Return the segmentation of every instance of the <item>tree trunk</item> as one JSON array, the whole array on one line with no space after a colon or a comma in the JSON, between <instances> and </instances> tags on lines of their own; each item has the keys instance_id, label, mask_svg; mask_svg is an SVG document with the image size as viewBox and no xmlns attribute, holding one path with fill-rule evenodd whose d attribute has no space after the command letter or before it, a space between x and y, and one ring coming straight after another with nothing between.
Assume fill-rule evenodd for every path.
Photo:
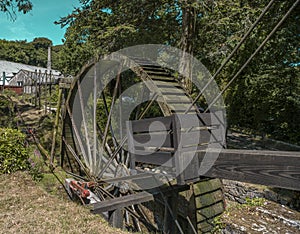
<instances>
[{"instance_id":1,"label":"tree trunk","mask_svg":"<svg viewBox=\"0 0 300 234\"><path fill-rule=\"evenodd\" d=\"M179 72L185 77L181 77L181 80L184 87L190 94L192 90L192 75L191 77L192 71L191 57L193 54L193 41L195 34L195 9L191 6L188 4L188 0L184 0L186 1L183 1L182 12L182 34L180 44L180 48L182 52L180 60L179 68Z\"/></svg>"}]
</instances>

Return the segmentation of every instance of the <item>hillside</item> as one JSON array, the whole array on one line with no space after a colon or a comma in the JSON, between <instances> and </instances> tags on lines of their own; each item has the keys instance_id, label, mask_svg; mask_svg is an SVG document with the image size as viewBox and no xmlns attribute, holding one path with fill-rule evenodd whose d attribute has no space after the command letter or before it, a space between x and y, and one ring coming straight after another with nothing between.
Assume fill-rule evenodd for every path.
<instances>
[{"instance_id":1,"label":"hillside","mask_svg":"<svg viewBox=\"0 0 300 234\"><path fill-rule=\"evenodd\" d=\"M0 175L0 184L1 188L0 195L0 233L105 233L107 234L126 233L122 231L112 228L99 216L91 214L88 209L71 201L51 195L36 184L26 172L19 172L9 175Z\"/></svg>"}]
</instances>

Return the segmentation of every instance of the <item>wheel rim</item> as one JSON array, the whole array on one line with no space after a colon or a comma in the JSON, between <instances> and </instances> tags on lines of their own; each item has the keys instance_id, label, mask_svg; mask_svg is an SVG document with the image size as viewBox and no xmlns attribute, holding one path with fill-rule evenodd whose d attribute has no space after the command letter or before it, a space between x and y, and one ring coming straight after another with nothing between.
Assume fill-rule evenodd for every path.
<instances>
[{"instance_id":1,"label":"wheel rim","mask_svg":"<svg viewBox=\"0 0 300 234\"><path fill-rule=\"evenodd\" d=\"M163 73L167 71L151 61L145 59L133 58L126 65L122 64L120 70L120 64L115 63L116 71L116 80L111 92L112 96L108 99L105 92L100 95L104 107L106 118L106 122L102 128L96 125L96 110L98 98L97 93L97 64L93 63L87 66L81 73L73 84L66 103L65 121L64 128L64 136L72 135L72 137L64 140L65 148L67 148L66 156L71 172L76 175L85 175L88 180L92 180L97 182L107 178L111 178L122 177L130 175L128 164L128 154L123 148L127 139L123 137L121 132L118 142L111 124L112 107L122 91L122 80L119 73L123 66L127 66L131 67L133 72L144 82L149 90L156 94L159 106L164 116L169 115L177 111L183 113L187 109L192 101L179 85L172 75L164 75L153 79L158 73ZM150 220L144 215L138 216L136 210L143 210L139 204L127 209L121 214L128 228L133 230L140 231L139 219L148 230L158 229L144 220ZM103 199L107 199L119 196L123 196L129 193L134 193L135 191L128 183L124 182L123 184L115 184L105 187L99 186L98 196ZM172 95L163 94L162 90L171 88L167 85L174 86L175 81L177 83L177 96L183 96L186 101L181 107L176 107L176 103L172 103ZM87 115L91 115L94 123L87 123L85 114L81 114L87 112L84 107L88 101L86 90L90 90L94 106ZM77 103L79 103L80 111L74 113L70 108L76 100L75 93L77 93ZM88 76L92 81L83 92L82 83ZM95 157L95 152L99 152L106 157L101 157L101 163L97 163L97 153ZM75 122L79 119L80 127L76 126ZM102 150L94 147L99 145L102 146ZM72 159L77 168L72 167ZM87 137L88 133L92 133L92 137ZM128 223L131 216L131 228ZM147 112L140 115L142 118ZM147 105L143 107L147 111ZM112 187L117 189L113 191ZM81 134L78 133L80 128ZM149 106L153 103L149 102ZM169 205L166 202L165 206ZM100 140L95 139L98 137ZM108 83L102 85L108 85Z\"/></svg>"}]
</instances>

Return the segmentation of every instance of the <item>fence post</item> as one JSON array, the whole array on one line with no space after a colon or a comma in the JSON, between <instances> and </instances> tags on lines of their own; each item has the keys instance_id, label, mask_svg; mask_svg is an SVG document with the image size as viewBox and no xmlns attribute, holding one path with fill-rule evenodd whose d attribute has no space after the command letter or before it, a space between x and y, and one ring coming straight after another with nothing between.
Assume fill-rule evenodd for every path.
<instances>
[{"instance_id":1,"label":"fence post","mask_svg":"<svg viewBox=\"0 0 300 234\"><path fill-rule=\"evenodd\" d=\"M4 71L3 73L3 79L2 92L4 92L4 88L6 79L6 75Z\"/></svg>"}]
</instances>

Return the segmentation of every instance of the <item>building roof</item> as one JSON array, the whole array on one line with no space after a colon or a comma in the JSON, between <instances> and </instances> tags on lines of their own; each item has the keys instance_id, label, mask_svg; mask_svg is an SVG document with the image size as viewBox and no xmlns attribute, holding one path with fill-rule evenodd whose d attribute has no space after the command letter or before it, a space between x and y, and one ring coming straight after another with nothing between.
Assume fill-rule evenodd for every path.
<instances>
[{"instance_id":1,"label":"building roof","mask_svg":"<svg viewBox=\"0 0 300 234\"><path fill-rule=\"evenodd\" d=\"M3 85L3 74L5 71L5 75L7 78L11 78L15 75L21 70L24 70L34 72L35 70L40 71L44 74L46 70L47 71L49 72L47 68L40 67L36 66L28 65L19 63L11 62L3 60L0 60L0 85ZM51 70L51 73L56 76L62 75L60 74L62 73L56 70Z\"/></svg>"}]
</instances>

